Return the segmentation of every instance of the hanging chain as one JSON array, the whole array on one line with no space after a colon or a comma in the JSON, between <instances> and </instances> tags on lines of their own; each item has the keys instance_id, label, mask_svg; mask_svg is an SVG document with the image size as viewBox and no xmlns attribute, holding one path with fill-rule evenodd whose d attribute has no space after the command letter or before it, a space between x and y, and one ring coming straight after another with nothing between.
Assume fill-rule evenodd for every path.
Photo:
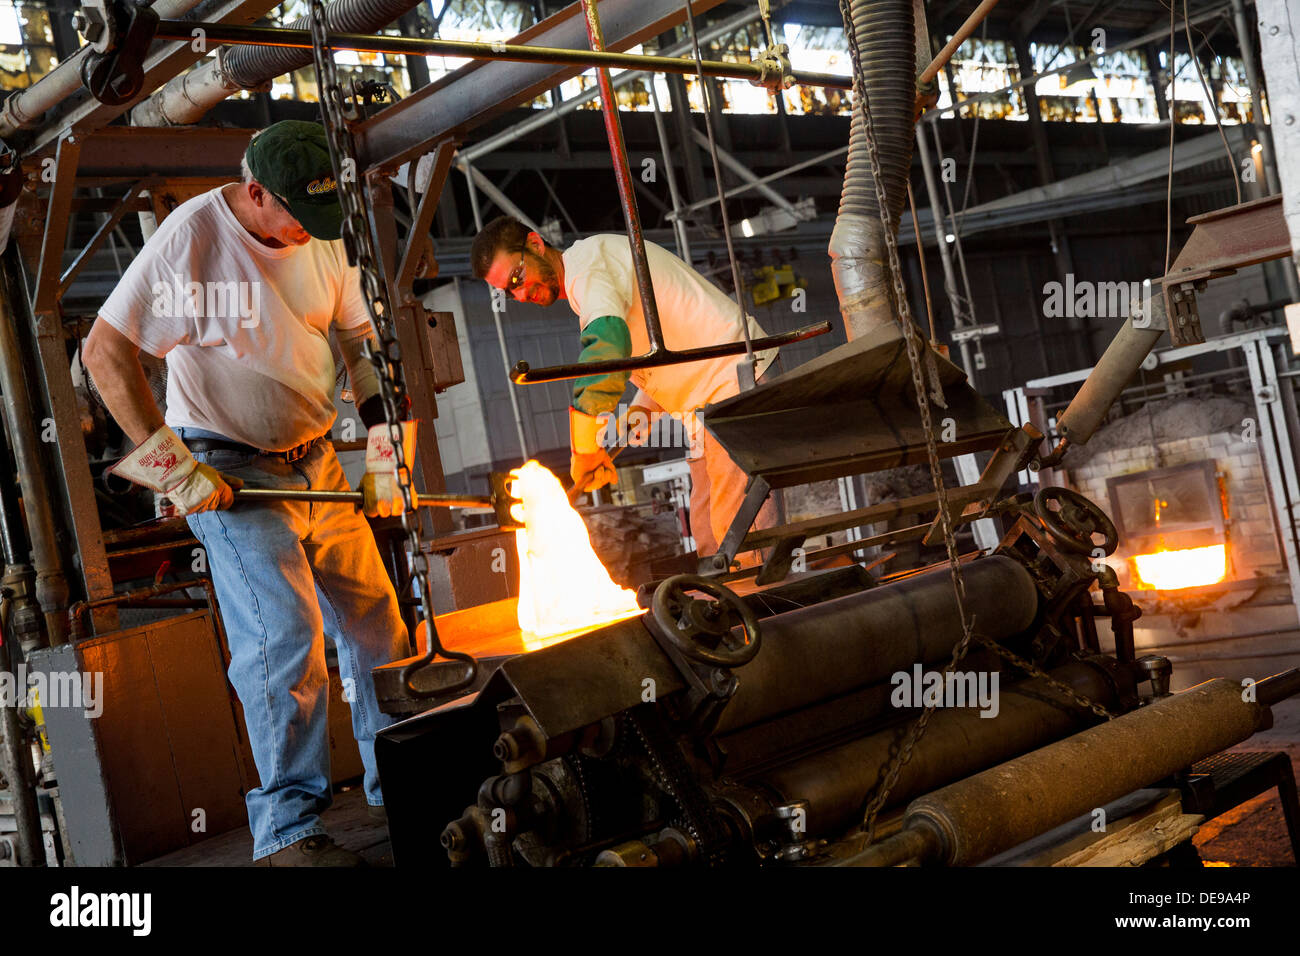
<instances>
[{"instance_id":1,"label":"hanging chain","mask_svg":"<svg viewBox=\"0 0 1300 956\"><path fill-rule=\"evenodd\" d=\"M926 440L927 455L963 634L941 674L946 678L966 655L974 638L974 619L967 616L965 591L933 426L929 396L922 374L922 350L924 343L911 315L909 302L903 282L900 258L892 215L885 191L871 110L862 70L855 29L848 0L839 0L853 69L855 110L861 113L877 202L881 213L892 291L898 319L902 329L921 421ZM868 845L873 841L876 821L901 773L927 729L937 707L929 705L908 729L875 794L865 809L863 827ZM1112 716L1104 707L1089 700L1024 659L982 636L980 642L1035 676L1041 677L1080 705L1108 719ZM939 389L932 356L927 350L932 388ZM941 390L936 396L942 404Z\"/></svg>"},{"instance_id":2,"label":"hanging chain","mask_svg":"<svg viewBox=\"0 0 1300 956\"><path fill-rule=\"evenodd\" d=\"M955 594L962 635L942 673L948 675L967 653L974 637L974 621L966 613L966 595L932 421L930 399L922 373L922 349L924 344L912 318L906 290L903 284L900 258L892 216L885 192L872 115L863 74L854 24L848 0L839 0L853 69L855 112L862 116L876 197L882 218L894 303L903 334L922 426L925 436L927 453ZM875 795L865 808L863 827L868 845L873 841L876 820L900 774L927 728L936 708L928 706L910 727L899 750L895 755ZM937 377L931 368L931 383L938 390ZM936 397L942 402L940 391Z\"/></svg>"},{"instance_id":3,"label":"hanging chain","mask_svg":"<svg viewBox=\"0 0 1300 956\"><path fill-rule=\"evenodd\" d=\"M411 468L405 457L402 421L409 406L394 318L389 305L386 282L381 275L371 233L365 192L361 185L353 141L347 123L356 106L346 103L328 40L324 0L309 0L314 64L324 123L342 213L342 235L349 264L358 268L366 305L379 347L368 341L365 354L376 370L390 440L393 447L398 484L404 507L401 520L413 578L420 592L421 607L426 626L428 653L403 669L402 678L407 691L415 696L431 696L411 685L410 674L439 656L469 664L468 676L453 686L439 688L440 695L470 687L476 678L477 662L470 655L443 649L436 632L428 558L422 546L422 530Z\"/></svg>"},{"instance_id":4,"label":"hanging chain","mask_svg":"<svg viewBox=\"0 0 1300 956\"><path fill-rule=\"evenodd\" d=\"M1066 696L1075 704L1082 709L1088 710L1105 720L1112 720L1117 716L1100 703L1087 697L1065 683L1057 679L1033 663L994 641L982 637L978 639L982 644L1018 668L1045 682L1054 689Z\"/></svg>"}]
</instances>

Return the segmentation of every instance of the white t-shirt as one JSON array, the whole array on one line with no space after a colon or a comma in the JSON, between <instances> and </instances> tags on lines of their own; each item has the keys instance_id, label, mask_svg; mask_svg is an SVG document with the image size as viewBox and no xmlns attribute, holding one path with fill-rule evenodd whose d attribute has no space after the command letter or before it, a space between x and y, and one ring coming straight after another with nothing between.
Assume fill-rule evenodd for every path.
<instances>
[{"instance_id":1,"label":"white t-shirt","mask_svg":"<svg viewBox=\"0 0 1300 956\"><path fill-rule=\"evenodd\" d=\"M645 245L665 346L676 351L743 340L738 304L681 260L652 242ZM613 315L625 319L630 332L633 356L642 355L650 349L628 238L621 235L599 235L578 241L563 253L565 292L572 310L579 316L581 329L600 316ZM739 393L736 367L744 354L634 371L630 380L666 412L685 412ZM762 375L777 353L774 348L759 353L757 374ZM766 335L753 317L747 315L751 339Z\"/></svg>"},{"instance_id":2,"label":"white t-shirt","mask_svg":"<svg viewBox=\"0 0 1300 956\"><path fill-rule=\"evenodd\" d=\"M173 427L198 427L263 450L282 452L326 433L334 422L335 364L329 341L331 325L345 331L369 323L356 268L348 268L342 241L311 240L301 247L270 248L251 236L233 214L219 186L178 206L148 240L98 314L144 351L167 360L168 372L166 423Z\"/></svg>"}]
</instances>

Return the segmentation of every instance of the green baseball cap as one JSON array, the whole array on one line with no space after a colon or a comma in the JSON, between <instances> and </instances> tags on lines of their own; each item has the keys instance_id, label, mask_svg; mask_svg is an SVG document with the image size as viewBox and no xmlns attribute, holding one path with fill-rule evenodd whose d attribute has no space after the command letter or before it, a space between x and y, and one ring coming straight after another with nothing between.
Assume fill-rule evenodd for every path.
<instances>
[{"instance_id":1,"label":"green baseball cap","mask_svg":"<svg viewBox=\"0 0 1300 956\"><path fill-rule=\"evenodd\" d=\"M267 127L251 141L246 153L248 167L254 178L284 202L290 212L310 235L317 239L330 240L340 239L342 212L324 128L317 122L286 120Z\"/></svg>"}]
</instances>

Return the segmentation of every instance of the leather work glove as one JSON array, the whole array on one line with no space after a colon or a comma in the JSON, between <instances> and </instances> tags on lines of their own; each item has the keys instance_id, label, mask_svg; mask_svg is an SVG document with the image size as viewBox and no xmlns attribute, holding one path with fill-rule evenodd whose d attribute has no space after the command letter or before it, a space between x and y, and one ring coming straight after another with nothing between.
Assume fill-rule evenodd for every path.
<instances>
[{"instance_id":1,"label":"leather work glove","mask_svg":"<svg viewBox=\"0 0 1300 956\"><path fill-rule=\"evenodd\" d=\"M588 415L571 406L570 411L571 454L570 474L576 488L582 491L591 491L607 485L617 485L617 473L609 454L598 443L597 438L602 426L600 417Z\"/></svg>"},{"instance_id":2,"label":"leather work glove","mask_svg":"<svg viewBox=\"0 0 1300 956\"><path fill-rule=\"evenodd\" d=\"M617 435L621 437L627 446L644 447L650 440L653 430L652 426L654 412L649 408L637 405L633 405L625 410L624 414L619 416L616 423Z\"/></svg>"},{"instance_id":3,"label":"leather work glove","mask_svg":"<svg viewBox=\"0 0 1300 956\"><path fill-rule=\"evenodd\" d=\"M165 495L173 502L181 515L228 508L233 504L235 490L243 486L242 479L224 475L208 465L198 463L179 437L170 427L164 425L119 461L109 472Z\"/></svg>"},{"instance_id":4,"label":"leather work glove","mask_svg":"<svg viewBox=\"0 0 1300 956\"><path fill-rule=\"evenodd\" d=\"M365 470L361 483L363 499L362 509L367 518L398 516L404 513L405 507L397 477L396 458L390 437L389 426L385 423L374 425L368 431ZM415 449L416 421L402 422L404 460L409 470L412 464Z\"/></svg>"}]
</instances>

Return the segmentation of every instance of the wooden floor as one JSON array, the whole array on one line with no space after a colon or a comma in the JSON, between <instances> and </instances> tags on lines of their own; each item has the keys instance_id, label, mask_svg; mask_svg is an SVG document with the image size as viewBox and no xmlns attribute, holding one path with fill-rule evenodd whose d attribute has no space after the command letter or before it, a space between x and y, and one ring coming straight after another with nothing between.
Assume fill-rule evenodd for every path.
<instances>
[{"instance_id":1,"label":"wooden floor","mask_svg":"<svg viewBox=\"0 0 1300 956\"><path fill-rule=\"evenodd\" d=\"M322 816L322 822L335 842L347 849L360 853L372 867L393 867L393 859L386 826L370 821L363 790L359 785L335 795L334 803ZM246 827L242 827L143 864L148 867L233 867L252 866L253 837Z\"/></svg>"}]
</instances>

